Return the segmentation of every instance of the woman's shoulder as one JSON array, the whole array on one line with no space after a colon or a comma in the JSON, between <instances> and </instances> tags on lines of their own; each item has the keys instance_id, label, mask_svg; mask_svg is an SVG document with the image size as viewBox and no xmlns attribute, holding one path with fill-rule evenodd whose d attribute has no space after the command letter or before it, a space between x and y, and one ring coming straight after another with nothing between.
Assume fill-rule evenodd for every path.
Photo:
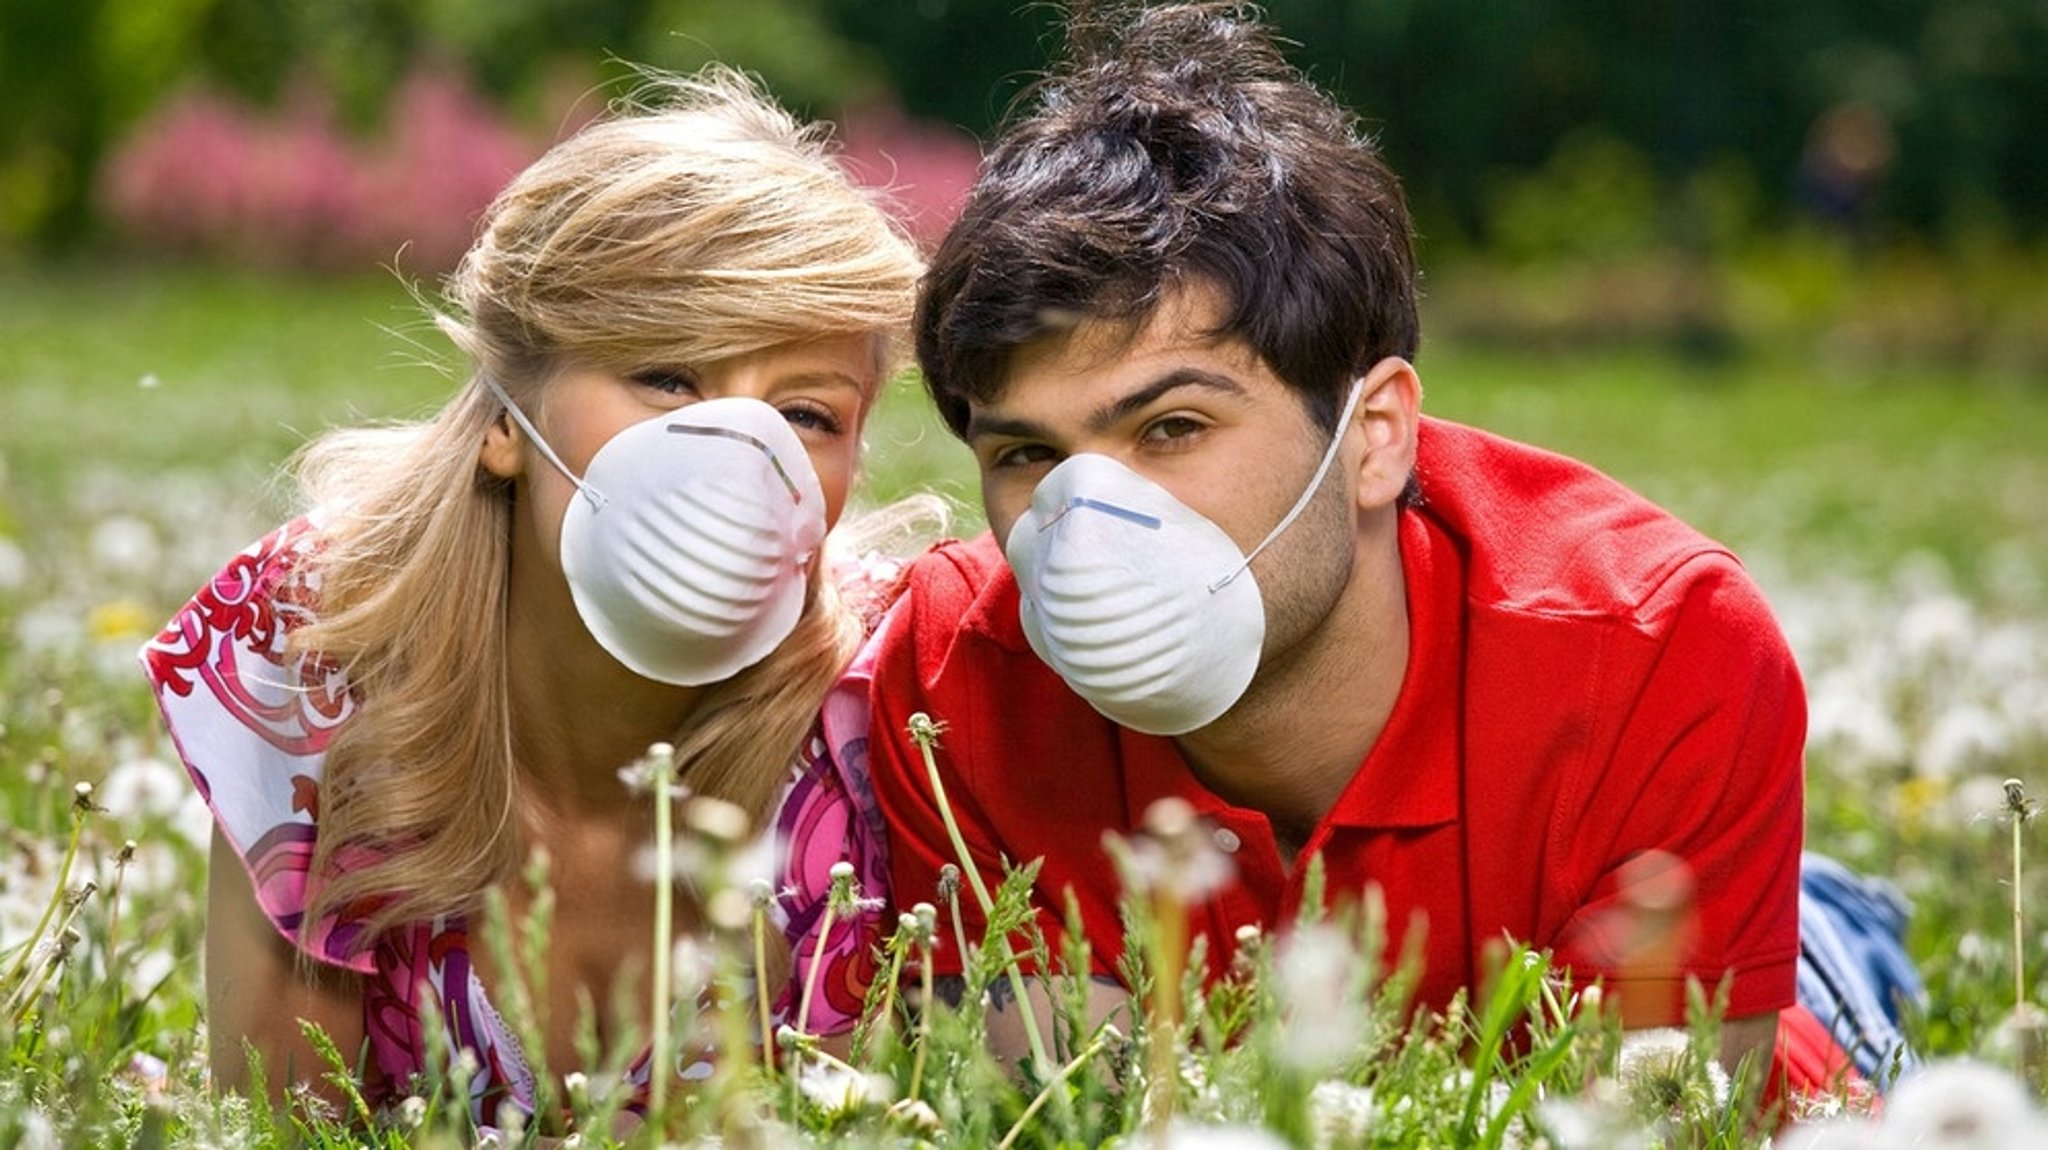
<instances>
[{"instance_id":1,"label":"woman's shoulder","mask_svg":"<svg viewBox=\"0 0 2048 1150\"><path fill-rule=\"evenodd\" d=\"M258 901L281 933L298 943L317 831L325 751L355 710L343 671L316 654L292 650L290 634L313 619L318 605L318 577L309 559L320 549L318 525L304 517L292 520L237 554L186 603L140 653L168 734L188 774L214 814L218 830L249 870ZM339 945L348 931L341 923L310 931L312 957L362 968L368 958L343 959Z\"/></svg>"}]
</instances>

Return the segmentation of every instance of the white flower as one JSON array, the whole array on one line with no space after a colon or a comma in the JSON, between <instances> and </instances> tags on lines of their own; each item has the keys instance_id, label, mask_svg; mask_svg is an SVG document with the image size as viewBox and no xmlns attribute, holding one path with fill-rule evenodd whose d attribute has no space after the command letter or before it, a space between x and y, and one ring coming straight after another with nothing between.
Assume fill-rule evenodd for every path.
<instances>
[{"instance_id":1,"label":"white flower","mask_svg":"<svg viewBox=\"0 0 2048 1150\"><path fill-rule=\"evenodd\" d=\"M40 1110L30 1108L26 1112L19 1138L16 1144L17 1150L58 1150L59 1144L53 1124Z\"/></svg>"},{"instance_id":2,"label":"white flower","mask_svg":"<svg viewBox=\"0 0 2048 1150\"><path fill-rule=\"evenodd\" d=\"M151 756L136 756L124 760L111 770L97 788L96 801L113 818L124 823L173 815L195 791L182 769Z\"/></svg>"},{"instance_id":3,"label":"white flower","mask_svg":"<svg viewBox=\"0 0 2048 1150\"><path fill-rule=\"evenodd\" d=\"M2042 1145L2042 1121L2025 1086L2009 1073L1983 1062L1960 1059L1931 1064L1902 1079L1886 1101L1882 1126L1886 1146L1955 1150L2001 1150Z\"/></svg>"},{"instance_id":4,"label":"white flower","mask_svg":"<svg viewBox=\"0 0 2048 1150\"><path fill-rule=\"evenodd\" d=\"M1801 1122L1791 1127L1774 1143L1778 1150L1891 1150L1893 1143L1875 1122L1857 1118L1831 1118L1816 1122Z\"/></svg>"},{"instance_id":5,"label":"white flower","mask_svg":"<svg viewBox=\"0 0 2048 1150\"><path fill-rule=\"evenodd\" d=\"M94 561L103 568L122 573L141 573L153 570L159 562L160 550L154 528L149 524L132 516L116 515L101 521L93 530L90 546Z\"/></svg>"},{"instance_id":6,"label":"white flower","mask_svg":"<svg viewBox=\"0 0 2048 1150\"><path fill-rule=\"evenodd\" d=\"M10 538L0 538L0 591L19 590L27 581L29 566L26 552Z\"/></svg>"},{"instance_id":7,"label":"white flower","mask_svg":"<svg viewBox=\"0 0 2048 1150\"><path fill-rule=\"evenodd\" d=\"M177 964L169 952L161 947L142 951L130 959L122 976L132 1001L140 1001L150 995L174 973Z\"/></svg>"},{"instance_id":8,"label":"white flower","mask_svg":"<svg viewBox=\"0 0 2048 1150\"><path fill-rule=\"evenodd\" d=\"M796 1071L799 1090L812 1105L831 1115L847 1115L872 1107L886 1107L895 1100L893 1082L886 1076L861 1072L836 1060L805 1058L797 1064Z\"/></svg>"},{"instance_id":9,"label":"white flower","mask_svg":"<svg viewBox=\"0 0 2048 1150\"><path fill-rule=\"evenodd\" d=\"M1586 1091L1578 1096L1545 1100L1536 1107L1535 1120L1558 1150L1645 1150L1650 1144L1649 1135L1627 1110L1617 1084L1603 1079L1592 1082Z\"/></svg>"},{"instance_id":10,"label":"white flower","mask_svg":"<svg viewBox=\"0 0 2048 1150\"><path fill-rule=\"evenodd\" d=\"M1923 773L1947 776L2001 755L2011 744L2011 728L2001 716L1975 703L1963 702L1942 709L1921 739L1917 751L1918 767Z\"/></svg>"},{"instance_id":11,"label":"white flower","mask_svg":"<svg viewBox=\"0 0 2048 1150\"><path fill-rule=\"evenodd\" d=\"M1684 1116L1727 1106L1730 1084L1725 1070L1714 1057L1694 1058L1689 1033L1673 1028L1652 1028L1625 1033L1618 1056L1617 1079L1642 1114Z\"/></svg>"},{"instance_id":12,"label":"white flower","mask_svg":"<svg viewBox=\"0 0 2048 1150\"><path fill-rule=\"evenodd\" d=\"M1134 1140L1134 1145L1152 1150L1286 1150L1288 1143L1273 1132L1262 1128L1245 1125L1207 1125L1175 1121L1159 1134Z\"/></svg>"},{"instance_id":13,"label":"white flower","mask_svg":"<svg viewBox=\"0 0 2048 1150\"><path fill-rule=\"evenodd\" d=\"M1357 1144L1365 1140L1372 1126L1375 1109L1374 1095L1370 1088L1327 1079L1314 1087L1309 1098L1309 1120L1314 1146L1322 1148Z\"/></svg>"},{"instance_id":14,"label":"white flower","mask_svg":"<svg viewBox=\"0 0 2048 1150\"><path fill-rule=\"evenodd\" d=\"M1280 1037L1280 1057L1290 1066L1313 1074L1332 1070L1359 1051L1367 1039L1367 1014L1360 999L1362 972L1366 964L1343 931L1325 923L1307 923L1284 936L1276 952L1274 990L1287 1020Z\"/></svg>"}]
</instances>

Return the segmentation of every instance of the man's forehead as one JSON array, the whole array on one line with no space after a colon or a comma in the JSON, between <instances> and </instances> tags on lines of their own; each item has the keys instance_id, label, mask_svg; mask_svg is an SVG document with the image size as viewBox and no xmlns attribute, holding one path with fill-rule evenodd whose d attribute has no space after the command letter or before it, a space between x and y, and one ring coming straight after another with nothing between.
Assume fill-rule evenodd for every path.
<instances>
[{"instance_id":1,"label":"man's forehead","mask_svg":"<svg viewBox=\"0 0 2048 1150\"><path fill-rule=\"evenodd\" d=\"M1052 317L1045 334L1019 346L1009 357L999 381L985 396L969 398L970 411L998 410L1030 399L1017 389L1043 383L1072 384L1077 379L1100 379L1128 368L1142 379L1182 358L1232 363L1244 371L1256 371L1261 360L1241 337L1218 334L1224 311L1220 293L1202 284L1168 290L1150 311L1132 317L1068 314Z\"/></svg>"}]
</instances>

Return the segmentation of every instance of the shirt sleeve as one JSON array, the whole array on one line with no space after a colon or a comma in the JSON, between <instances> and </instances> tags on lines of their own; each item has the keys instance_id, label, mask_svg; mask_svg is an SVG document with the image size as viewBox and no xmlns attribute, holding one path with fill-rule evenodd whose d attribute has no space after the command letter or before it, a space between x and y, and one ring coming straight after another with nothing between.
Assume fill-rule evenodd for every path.
<instances>
[{"instance_id":1,"label":"shirt sleeve","mask_svg":"<svg viewBox=\"0 0 2048 1150\"><path fill-rule=\"evenodd\" d=\"M374 960L361 943L362 918L343 912L309 925L304 922L317 830L325 751L335 733L354 714L354 700L340 671L320 658L289 651L289 633L312 617L313 602L302 563L317 547L317 532L303 517L286 524L236 556L144 646L140 657L168 732L191 779L210 807L218 829L247 868L260 907L282 935L314 960L368 973Z\"/></svg>"},{"instance_id":2,"label":"shirt sleeve","mask_svg":"<svg viewBox=\"0 0 2048 1150\"><path fill-rule=\"evenodd\" d=\"M1634 683L1632 698L1618 689L1611 754L1590 757L1568 797L1579 813L1560 873L1580 886L1578 907L1560 938L1558 962L1605 978L1630 1025L1671 1025L1685 1021L1688 979L1698 979L1710 1001L1724 988L1730 1019L1792 1006L1798 945L1798 889L1803 830L1804 692L1796 665L1764 599L1730 556L1713 552L1681 566L1652 596L1641 641L1628 644L1642 656L1616 655L1613 683Z\"/></svg>"}]
</instances>

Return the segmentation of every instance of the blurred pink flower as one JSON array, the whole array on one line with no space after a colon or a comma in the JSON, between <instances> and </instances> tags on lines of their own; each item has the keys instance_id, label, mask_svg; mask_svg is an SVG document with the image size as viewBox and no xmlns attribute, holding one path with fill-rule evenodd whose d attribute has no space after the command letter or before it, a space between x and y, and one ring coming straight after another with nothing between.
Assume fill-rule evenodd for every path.
<instances>
[{"instance_id":1,"label":"blurred pink flower","mask_svg":"<svg viewBox=\"0 0 2048 1150\"><path fill-rule=\"evenodd\" d=\"M926 251L930 251L957 217L979 169L981 154L978 144L963 132L934 122L914 120L893 105L876 103L850 110L840 117L843 164L858 182L887 192L887 205Z\"/></svg>"}]
</instances>

